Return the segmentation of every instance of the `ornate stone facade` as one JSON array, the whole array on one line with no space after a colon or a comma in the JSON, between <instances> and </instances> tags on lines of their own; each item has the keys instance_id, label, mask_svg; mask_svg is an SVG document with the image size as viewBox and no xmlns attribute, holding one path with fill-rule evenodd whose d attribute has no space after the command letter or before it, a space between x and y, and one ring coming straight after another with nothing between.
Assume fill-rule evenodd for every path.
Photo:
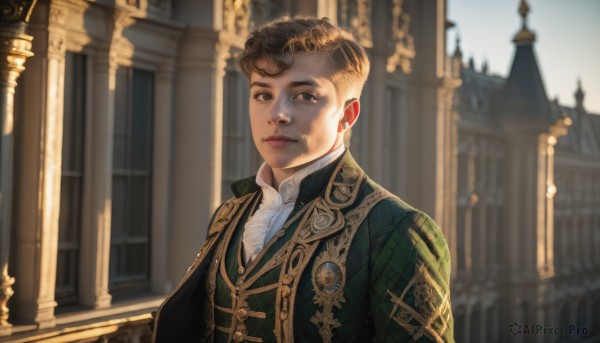
<instances>
[{"instance_id":1,"label":"ornate stone facade","mask_svg":"<svg viewBox=\"0 0 600 343\"><path fill-rule=\"evenodd\" d=\"M600 210L596 195L600 151L597 143L600 136L600 117L586 112L583 106L583 92L580 87L575 93L577 105L573 109L547 99L539 77L522 77L526 72L539 73L535 58L526 58L532 53L535 37L524 24L515 36L516 52L511 73L507 78L488 74L484 63L480 71L475 69L473 61L464 65L459 44L450 64L458 63L463 84L456 94L458 140L457 217L454 273L453 304L455 308L455 331L457 341L472 341L501 342L511 339L536 339L534 335L512 337L522 333L525 326L534 323L549 327L572 326L580 328L580 333L538 337L544 341L593 341L598 339L596 308L600 294L598 266L594 247L598 247L598 214ZM528 5L522 0L519 11L524 18L528 13ZM530 110L525 112L512 105L525 102ZM537 89L543 97L531 95Z\"/></svg>"}]
</instances>

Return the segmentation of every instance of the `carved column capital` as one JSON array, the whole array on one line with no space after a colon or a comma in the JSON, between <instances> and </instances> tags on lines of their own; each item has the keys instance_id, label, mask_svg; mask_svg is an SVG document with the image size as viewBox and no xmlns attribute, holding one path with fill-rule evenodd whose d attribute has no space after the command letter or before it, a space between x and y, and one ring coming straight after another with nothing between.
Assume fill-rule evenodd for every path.
<instances>
[{"instance_id":1,"label":"carved column capital","mask_svg":"<svg viewBox=\"0 0 600 343\"><path fill-rule=\"evenodd\" d=\"M49 25L55 25L57 24L62 26L62 25L66 24L67 13L67 9L63 8L52 5L51 6L48 19L49 19Z\"/></svg>"},{"instance_id":2,"label":"carved column capital","mask_svg":"<svg viewBox=\"0 0 600 343\"><path fill-rule=\"evenodd\" d=\"M25 69L24 64L27 58L33 56L31 49L31 45L32 37L24 34L19 34L15 36L10 36L0 31L0 58L1 78L0 83L6 86L13 92L17 84L16 81L22 71Z\"/></svg>"}]
</instances>

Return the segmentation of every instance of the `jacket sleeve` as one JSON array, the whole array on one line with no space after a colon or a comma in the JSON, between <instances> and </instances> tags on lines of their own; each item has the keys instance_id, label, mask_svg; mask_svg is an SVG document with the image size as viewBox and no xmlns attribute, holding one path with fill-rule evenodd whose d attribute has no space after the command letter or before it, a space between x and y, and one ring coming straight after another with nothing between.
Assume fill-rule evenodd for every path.
<instances>
[{"instance_id":1,"label":"jacket sleeve","mask_svg":"<svg viewBox=\"0 0 600 343\"><path fill-rule=\"evenodd\" d=\"M374 231L371 237L370 308L373 318L373 323L378 342L453 342L453 319L451 310L449 285L450 269L450 254L442 232L435 222L425 214L414 210L403 213L400 219L395 219ZM396 214L387 212L391 217L400 217Z\"/></svg>"}]
</instances>

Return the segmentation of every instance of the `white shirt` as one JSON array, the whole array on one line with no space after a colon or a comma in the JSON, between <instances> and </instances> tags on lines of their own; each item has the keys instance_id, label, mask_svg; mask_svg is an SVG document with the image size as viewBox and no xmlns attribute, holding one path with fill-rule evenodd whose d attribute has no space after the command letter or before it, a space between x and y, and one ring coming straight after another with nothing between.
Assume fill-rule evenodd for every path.
<instances>
[{"instance_id":1,"label":"white shirt","mask_svg":"<svg viewBox=\"0 0 600 343\"><path fill-rule=\"evenodd\" d=\"M244 248L244 256L246 263L254 259L271 239L282 227L293 208L299 193L300 182L307 176L324 167L336 159L343 154L346 146L342 145L340 147L322 157L313 163L298 171L293 175L281 182L279 186L279 192L272 187L272 168L265 163L262 164L257 173L256 179L256 183L262 188L263 196L261 203L258 209L250 219L245 223L243 235L242 239Z\"/></svg>"}]
</instances>

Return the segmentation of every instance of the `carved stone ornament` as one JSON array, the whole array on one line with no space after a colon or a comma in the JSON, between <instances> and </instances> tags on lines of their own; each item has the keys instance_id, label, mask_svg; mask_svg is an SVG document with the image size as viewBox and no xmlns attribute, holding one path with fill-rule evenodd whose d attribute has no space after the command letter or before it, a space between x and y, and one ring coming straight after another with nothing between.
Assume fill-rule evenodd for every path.
<instances>
[{"instance_id":1,"label":"carved stone ornament","mask_svg":"<svg viewBox=\"0 0 600 343\"><path fill-rule=\"evenodd\" d=\"M15 279L6 275L0 275L0 327L5 327L10 325L8 321L9 313L9 308L6 306L8 301L14 292L11 286L15 283Z\"/></svg>"},{"instance_id":2,"label":"carved stone ornament","mask_svg":"<svg viewBox=\"0 0 600 343\"><path fill-rule=\"evenodd\" d=\"M250 0L225 0L224 3L224 19L223 17L224 29L227 31L243 37L247 36L249 31L250 13Z\"/></svg>"},{"instance_id":3,"label":"carved stone ornament","mask_svg":"<svg viewBox=\"0 0 600 343\"><path fill-rule=\"evenodd\" d=\"M24 65L27 58L33 56L31 49L31 36L22 35L15 38L4 37L0 36L0 67L1 73L0 83L9 87L16 87L17 83L16 81L20 74L25 69Z\"/></svg>"},{"instance_id":4,"label":"carved stone ornament","mask_svg":"<svg viewBox=\"0 0 600 343\"><path fill-rule=\"evenodd\" d=\"M367 0L338 0L338 22L341 26L353 29L358 37L361 44L366 47L372 47L372 34L370 28L371 1Z\"/></svg>"},{"instance_id":5,"label":"carved stone ornament","mask_svg":"<svg viewBox=\"0 0 600 343\"><path fill-rule=\"evenodd\" d=\"M37 0L3 0L0 4L0 23L5 24L10 24L20 22L28 22L33 8Z\"/></svg>"},{"instance_id":6,"label":"carved stone ornament","mask_svg":"<svg viewBox=\"0 0 600 343\"><path fill-rule=\"evenodd\" d=\"M66 50L65 38L61 36L55 35L51 35L49 39L49 43L48 47L50 52L54 53L63 54Z\"/></svg>"},{"instance_id":7,"label":"carved stone ornament","mask_svg":"<svg viewBox=\"0 0 600 343\"><path fill-rule=\"evenodd\" d=\"M388 58L386 68L389 73L394 72L399 67L402 72L407 74L412 72L411 61L415 56L414 41L412 35L409 34L410 20L411 21L410 15L403 9L404 0L392 0L392 35L390 43L390 47L393 52Z\"/></svg>"},{"instance_id":8,"label":"carved stone ornament","mask_svg":"<svg viewBox=\"0 0 600 343\"><path fill-rule=\"evenodd\" d=\"M58 7L52 6L50 10L49 19L51 23L61 24L65 24L67 16L66 9Z\"/></svg>"}]
</instances>

